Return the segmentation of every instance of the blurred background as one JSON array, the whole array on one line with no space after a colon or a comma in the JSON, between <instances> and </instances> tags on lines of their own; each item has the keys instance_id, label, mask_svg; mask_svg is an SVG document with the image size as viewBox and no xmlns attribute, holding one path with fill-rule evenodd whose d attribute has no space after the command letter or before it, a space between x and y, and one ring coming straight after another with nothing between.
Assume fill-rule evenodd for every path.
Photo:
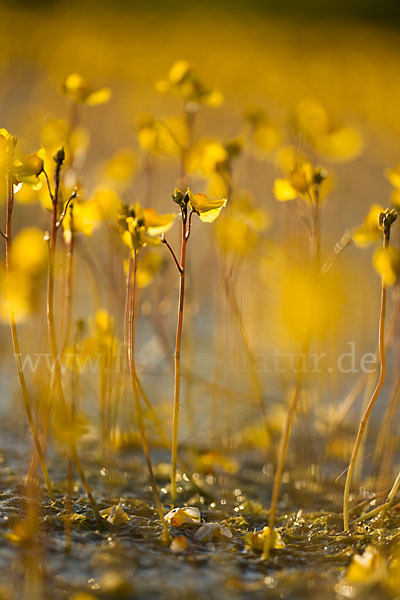
<instances>
[{"instance_id":1,"label":"blurred background","mask_svg":"<svg viewBox=\"0 0 400 600\"><path fill-rule=\"evenodd\" d=\"M257 361L264 402L279 406L293 384L293 373L283 378L272 362L273 352L298 352L310 297L301 276L303 256L308 252L306 231L292 203L278 202L273 193L274 180L282 175L287 147L305 150L316 166L325 166L329 174L329 192L322 208L322 253L325 260L344 232L359 226L374 203L390 206L392 187L384 172L398 163L400 126L400 7L392 2L355 1L251 2L190 3L159 1L146 5L134 2L1 2L0 104L2 125L17 136L22 154L55 146L71 116L71 100L60 92L67 75L77 72L97 90L107 86L113 91L108 103L81 107L76 145L79 151L78 172L82 202L93 197L99 185L115 191L124 203L140 202L165 213L174 210L169 196L176 185L189 183L194 190L217 195L220 190L209 169L196 166L196 155L183 180L178 150L170 139L155 150L141 134L153 117L173 128L173 137L188 135L177 122L182 118L183 102L176 94L159 93L175 61L185 59L208 88L222 94L224 101L198 109L190 145L213 143L226 147L227 140L238 140L241 149L230 171L232 194L250 194L252 206L262 211L263 226L249 227L257 238L250 252L227 250L222 226L195 223L190 251L190 279L185 340L191 410L181 434L188 437L197 405L214 407L197 425L195 437L201 445L217 422L227 432L226 411L220 398L236 397L229 436L237 430L246 412L245 422L252 426L256 414L248 400L254 396L245 343ZM313 349L329 355L319 385L319 403L335 408L358 376L353 373L337 373L337 358L355 344L357 360L366 352L375 352L379 301L379 278L370 264L374 247L363 249L349 247L333 269L319 305L319 327ZM73 316L84 319L87 332L97 310L106 310L115 320L116 335L121 341L124 299L124 249L111 216L86 236L77 232ZM158 389L157 401L170 416L172 385L171 373L178 277L164 253L160 271L151 276L141 292L138 351L150 389ZM33 339L45 353L44 312L44 276L20 322L24 348L32 347ZM49 227L49 216L40 193L24 191L16 197L15 232L32 225L44 231ZM5 323L1 343L6 357L11 352ZM131 165L122 176L113 174L110 165ZM59 314L65 261L60 255ZM5 390L10 384L10 365L5 358ZM179 238L177 224L168 236L175 246ZM236 308L229 300L234 290Z\"/></svg>"}]
</instances>

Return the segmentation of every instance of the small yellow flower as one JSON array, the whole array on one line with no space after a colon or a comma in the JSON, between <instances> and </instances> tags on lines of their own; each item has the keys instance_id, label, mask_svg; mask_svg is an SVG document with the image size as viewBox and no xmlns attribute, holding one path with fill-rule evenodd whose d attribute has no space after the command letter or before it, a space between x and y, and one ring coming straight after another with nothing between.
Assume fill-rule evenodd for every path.
<instances>
[{"instance_id":1,"label":"small yellow flower","mask_svg":"<svg viewBox=\"0 0 400 600\"><path fill-rule=\"evenodd\" d=\"M61 90L64 95L78 104L85 104L90 106L103 104L108 102L111 96L111 90L109 87L105 87L96 89L85 79L80 75L76 73L71 73L65 80L62 86Z\"/></svg>"}]
</instances>

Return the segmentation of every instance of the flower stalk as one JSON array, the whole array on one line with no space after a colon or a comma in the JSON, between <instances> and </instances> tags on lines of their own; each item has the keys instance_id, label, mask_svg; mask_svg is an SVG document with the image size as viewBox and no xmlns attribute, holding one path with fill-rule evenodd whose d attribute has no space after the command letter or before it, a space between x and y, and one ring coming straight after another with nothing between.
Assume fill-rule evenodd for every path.
<instances>
[{"instance_id":1,"label":"flower stalk","mask_svg":"<svg viewBox=\"0 0 400 600\"><path fill-rule=\"evenodd\" d=\"M387 285L385 275L383 272L381 278L381 294L379 324L378 342L380 369L378 381L361 419L354 444L345 482L343 505L343 527L345 532L349 530L349 501L352 478L363 436L366 427L373 408L382 388L385 379L386 371L385 332L386 303L387 293ZM390 240L391 227L397 217L397 212L388 210L378 216L383 235L382 241L384 250L387 250Z\"/></svg>"}]
</instances>

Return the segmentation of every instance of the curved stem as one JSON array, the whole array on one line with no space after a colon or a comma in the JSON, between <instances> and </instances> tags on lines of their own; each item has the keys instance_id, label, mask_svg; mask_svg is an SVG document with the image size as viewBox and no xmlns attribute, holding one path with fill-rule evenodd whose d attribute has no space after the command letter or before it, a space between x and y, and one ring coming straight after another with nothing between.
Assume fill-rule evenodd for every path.
<instances>
[{"instance_id":1,"label":"curved stem","mask_svg":"<svg viewBox=\"0 0 400 600\"><path fill-rule=\"evenodd\" d=\"M274 478L274 482L269 515L269 525L271 533L270 539L272 540L272 532L276 523L276 517L277 507L286 459L290 435L297 406L300 395L302 384L302 376L303 374L301 366L297 370L296 385L290 400L285 426L281 437L278 455L277 466ZM264 554L268 559L268 552L264 550ZM302 354L300 354L299 360L301 364L301 361Z\"/></svg>"},{"instance_id":2,"label":"curved stem","mask_svg":"<svg viewBox=\"0 0 400 600\"><path fill-rule=\"evenodd\" d=\"M383 274L381 280L381 296L379 326L379 349L380 371L377 384L360 422L349 465L345 484L343 506L343 521L344 531L348 531L349 527L349 498L352 478L360 447L363 436L370 414L382 388L384 382L386 371L386 361L384 341L385 329L386 304L387 288ZM389 242L389 237L384 234L383 243L383 247L386 248Z\"/></svg>"}]
</instances>

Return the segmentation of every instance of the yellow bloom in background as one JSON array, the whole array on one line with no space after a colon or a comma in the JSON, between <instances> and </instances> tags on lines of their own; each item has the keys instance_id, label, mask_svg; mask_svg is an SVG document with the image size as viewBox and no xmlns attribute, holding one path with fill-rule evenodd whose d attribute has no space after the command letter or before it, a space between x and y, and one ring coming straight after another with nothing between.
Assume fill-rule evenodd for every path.
<instances>
[{"instance_id":1,"label":"yellow bloom in background","mask_svg":"<svg viewBox=\"0 0 400 600\"><path fill-rule=\"evenodd\" d=\"M47 120L44 124L41 131L41 140L42 146L46 149L49 164L45 165L46 171L50 174L53 170L52 157L55 151L60 147L64 147L66 154L66 163L68 164L73 160L75 166L80 166L85 158L90 142L90 136L88 131L81 126L75 127L70 131L70 127L65 119L57 119L53 118Z\"/></svg>"},{"instance_id":2,"label":"yellow bloom in background","mask_svg":"<svg viewBox=\"0 0 400 600\"><path fill-rule=\"evenodd\" d=\"M382 206L377 204L373 204L370 209L368 214L361 225L353 230L352 236L355 244L359 247L366 247L380 241L382 238L382 232L379 226L379 216L385 210Z\"/></svg>"},{"instance_id":3,"label":"yellow bloom in background","mask_svg":"<svg viewBox=\"0 0 400 600\"><path fill-rule=\"evenodd\" d=\"M395 188L391 195L391 200L393 204L396 208L400 208L400 163L393 169L385 169L385 175L390 182Z\"/></svg>"},{"instance_id":4,"label":"yellow bloom in background","mask_svg":"<svg viewBox=\"0 0 400 600\"><path fill-rule=\"evenodd\" d=\"M196 172L208 177L213 175L218 171L226 167L229 157L228 152L221 142L213 140L203 139L196 143L186 157L185 164L187 171L191 173Z\"/></svg>"},{"instance_id":5,"label":"yellow bloom in background","mask_svg":"<svg viewBox=\"0 0 400 600\"><path fill-rule=\"evenodd\" d=\"M85 79L80 75L76 73L71 73L65 80L61 88L62 94L78 104L85 104L90 106L99 105L106 103L110 100L111 94L111 90L109 87L95 88Z\"/></svg>"},{"instance_id":6,"label":"yellow bloom in background","mask_svg":"<svg viewBox=\"0 0 400 600\"><path fill-rule=\"evenodd\" d=\"M83 371L95 363L96 360L106 356L113 357L117 355L119 341L115 333L115 322L113 317L104 309L99 309L94 316L90 317L88 321L89 327L89 332L79 343L76 347L68 347L65 353L65 365L70 369L78 366L81 371Z\"/></svg>"},{"instance_id":7,"label":"yellow bloom in background","mask_svg":"<svg viewBox=\"0 0 400 600\"><path fill-rule=\"evenodd\" d=\"M22 230L15 236L13 241L12 256L13 269L33 275L45 270L48 262L48 250L44 238L43 231L35 227L29 227Z\"/></svg>"},{"instance_id":8,"label":"yellow bloom in background","mask_svg":"<svg viewBox=\"0 0 400 600\"><path fill-rule=\"evenodd\" d=\"M137 286L142 289L150 285L153 280L155 275L165 267L168 263L162 253L154 249L147 249L142 255L138 264L136 277L137 279Z\"/></svg>"},{"instance_id":9,"label":"yellow bloom in background","mask_svg":"<svg viewBox=\"0 0 400 600\"><path fill-rule=\"evenodd\" d=\"M163 214L159 214L155 209L151 208L144 208L143 213L144 225L149 235L154 236L160 235L170 230L174 222L176 214L171 213Z\"/></svg>"},{"instance_id":10,"label":"yellow bloom in background","mask_svg":"<svg viewBox=\"0 0 400 600\"><path fill-rule=\"evenodd\" d=\"M373 255L373 265L378 274L383 277L384 282L388 285L394 285L398 279L400 271L400 250L392 245L387 248L377 248Z\"/></svg>"},{"instance_id":11,"label":"yellow bloom in background","mask_svg":"<svg viewBox=\"0 0 400 600\"><path fill-rule=\"evenodd\" d=\"M323 201L325 196L330 189L330 183L328 175L325 169L320 167L314 167L304 153L300 152L292 146L285 146L278 151L277 158L278 162L282 170L285 174L285 177L276 179L273 188L273 192L277 200L282 201L289 201L297 199L303 199L314 204L316 191L318 187L318 196L320 204ZM324 186L320 185L324 182Z\"/></svg>"},{"instance_id":12,"label":"yellow bloom in background","mask_svg":"<svg viewBox=\"0 0 400 600\"><path fill-rule=\"evenodd\" d=\"M261 208L256 208L254 198L250 192L240 191L234 195L229 205L229 209L221 217L216 224L214 230L216 238L222 250L227 253L233 253L242 256L252 252L260 237L260 234L267 230L270 225L271 220L269 214Z\"/></svg>"},{"instance_id":13,"label":"yellow bloom in background","mask_svg":"<svg viewBox=\"0 0 400 600\"><path fill-rule=\"evenodd\" d=\"M214 108L221 106L224 102L224 98L221 92L217 89L211 88L204 84L186 60L181 59L175 62L172 66L166 79L159 81L156 85L156 90L162 93L170 92L184 99L187 104L192 104L195 111L198 104L202 104Z\"/></svg>"},{"instance_id":14,"label":"yellow bloom in background","mask_svg":"<svg viewBox=\"0 0 400 600\"><path fill-rule=\"evenodd\" d=\"M216 200L210 199L206 195L201 193L193 194L189 188L188 188L187 192L189 197L189 204L198 215L201 221L209 223L213 222L219 215L221 211L227 204L227 199L220 199Z\"/></svg>"},{"instance_id":15,"label":"yellow bloom in background","mask_svg":"<svg viewBox=\"0 0 400 600\"><path fill-rule=\"evenodd\" d=\"M16 322L23 322L28 319L32 311L32 289L33 283L31 274L25 271L14 270L9 273L8 278L2 271L0 279L0 320L9 323L10 313L12 313Z\"/></svg>"},{"instance_id":16,"label":"yellow bloom in background","mask_svg":"<svg viewBox=\"0 0 400 600\"><path fill-rule=\"evenodd\" d=\"M184 120L179 117L171 117L163 119L158 119L146 113L139 115L136 122L138 139L140 147L145 151L155 155L180 156L187 147L189 139L187 126Z\"/></svg>"},{"instance_id":17,"label":"yellow bloom in background","mask_svg":"<svg viewBox=\"0 0 400 600\"><path fill-rule=\"evenodd\" d=\"M292 170L287 177L275 179L273 190L276 199L280 201L287 201L294 200L298 198L307 198L307 194L311 194L311 187L314 182L314 170L310 162L306 161L301 163Z\"/></svg>"},{"instance_id":18,"label":"yellow bloom in background","mask_svg":"<svg viewBox=\"0 0 400 600\"><path fill-rule=\"evenodd\" d=\"M331 161L339 162L352 160L358 157L364 151L364 142L361 134L359 130L353 127L345 126L334 122L326 109L319 101L314 98L304 98L295 107L293 116L295 127L315 150Z\"/></svg>"},{"instance_id":19,"label":"yellow bloom in background","mask_svg":"<svg viewBox=\"0 0 400 600\"><path fill-rule=\"evenodd\" d=\"M121 149L108 160L105 165L105 173L108 178L118 183L129 183L137 167L137 156L131 149Z\"/></svg>"},{"instance_id":20,"label":"yellow bloom in background","mask_svg":"<svg viewBox=\"0 0 400 600\"><path fill-rule=\"evenodd\" d=\"M258 150L261 156L272 156L282 142L282 134L279 128L271 123L264 109L259 106L254 106L246 109L243 117L250 134L250 141L254 142L255 149Z\"/></svg>"},{"instance_id":21,"label":"yellow bloom in background","mask_svg":"<svg viewBox=\"0 0 400 600\"><path fill-rule=\"evenodd\" d=\"M74 230L87 236L91 237L95 229L101 226L102 223L109 221L117 215L121 205L121 201L117 192L110 188L98 187L88 199L83 201L78 198L74 200L73 211L73 220ZM70 214L68 210L63 222L64 231L69 230L70 226Z\"/></svg>"},{"instance_id":22,"label":"yellow bloom in background","mask_svg":"<svg viewBox=\"0 0 400 600\"><path fill-rule=\"evenodd\" d=\"M343 127L321 137L315 141L315 146L318 151L331 161L338 162L353 160L360 156L364 149L364 142L361 134L356 128L348 127Z\"/></svg>"}]
</instances>

